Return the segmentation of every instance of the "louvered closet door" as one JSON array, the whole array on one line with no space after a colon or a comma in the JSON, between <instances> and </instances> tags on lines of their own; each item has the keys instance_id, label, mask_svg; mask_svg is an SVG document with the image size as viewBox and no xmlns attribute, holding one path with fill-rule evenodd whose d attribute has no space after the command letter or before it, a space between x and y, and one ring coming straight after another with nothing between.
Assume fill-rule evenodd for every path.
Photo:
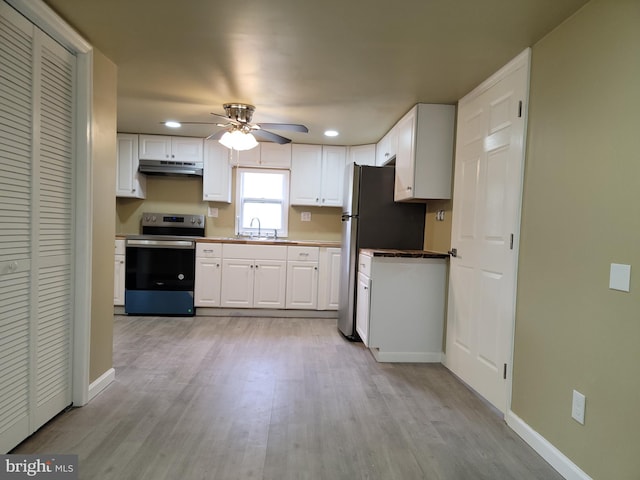
<instances>
[{"instance_id":1,"label":"louvered closet door","mask_svg":"<svg viewBox=\"0 0 640 480\"><path fill-rule=\"evenodd\" d=\"M0 0L0 453L5 453L71 403L72 230L73 166L72 158L73 133L73 88L75 58Z\"/></svg>"},{"instance_id":2,"label":"louvered closet door","mask_svg":"<svg viewBox=\"0 0 640 480\"><path fill-rule=\"evenodd\" d=\"M33 317L37 319L35 338L35 365L34 396L35 408L32 426L35 430L71 403L71 328L72 306L72 225L73 171L72 167L73 139L73 90L75 70L75 57L50 38L40 32L36 32L39 78L35 108L39 134L35 139L36 153L33 163L37 173L33 179L38 192L34 198L33 251L37 253L33 258L34 283L38 285L34 290Z\"/></svg>"},{"instance_id":3,"label":"louvered closet door","mask_svg":"<svg viewBox=\"0 0 640 480\"><path fill-rule=\"evenodd\" d=\"M32 192L31 186L32 168L32 25L4 3L0 3L0 453L6 452L29 434L30 311L31 230Z\"/></svg>"}]
</instances>

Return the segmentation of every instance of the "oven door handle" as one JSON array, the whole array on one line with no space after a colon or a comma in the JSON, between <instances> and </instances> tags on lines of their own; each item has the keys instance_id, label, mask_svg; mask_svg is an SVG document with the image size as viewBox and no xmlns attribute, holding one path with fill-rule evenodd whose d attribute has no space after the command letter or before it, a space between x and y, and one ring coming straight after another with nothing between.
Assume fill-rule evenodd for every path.
<instances>
[{"instance_id":1,"label":"oven door handle","mask_svg":"<svg viewBox=\"0 0 640 480\"><path fill-rule=\"evenodd\" d=\"M195 242L190 240L158 240L136 239L126 239L126 247L135 247L158 248L165 248L167 247L172 248L191 249L195 249Z\"/></svg>"}]
</instances>

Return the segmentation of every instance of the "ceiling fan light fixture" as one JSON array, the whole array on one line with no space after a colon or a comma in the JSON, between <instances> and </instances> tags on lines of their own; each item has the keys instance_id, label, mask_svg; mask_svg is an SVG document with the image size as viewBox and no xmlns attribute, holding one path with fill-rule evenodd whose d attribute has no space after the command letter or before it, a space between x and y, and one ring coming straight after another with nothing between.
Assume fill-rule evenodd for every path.
<instances>
[{"instance_id":1,"label":"ceiling fan light fixture","mask_svg":"<svg viewBox=\"0 0 640 480\"><path fill-rule=\"evenodd\" d=\"M225 132L223 136L220 138L219 143L228 148L240 151L252 149L259 145L255 138L251 133L244 133L240 130L234 130L230 132Z\"/></svg>"}]
</instances>

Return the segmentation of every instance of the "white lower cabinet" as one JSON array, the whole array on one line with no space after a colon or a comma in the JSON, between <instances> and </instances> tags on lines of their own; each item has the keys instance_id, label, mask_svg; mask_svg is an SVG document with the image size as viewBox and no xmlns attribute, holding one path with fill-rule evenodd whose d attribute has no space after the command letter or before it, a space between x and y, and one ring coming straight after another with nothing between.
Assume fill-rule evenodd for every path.
<instances>
[{"instance_id":1,"label":"white lower cabinet","mask_svg":"<svg viewBox=\"0 0 640 480\"><path fill-rule=\"evenodd\" d=\"M369 277L361 272L358 274L357 291L356 316L356 331L362 340L365 346L369 346L369 334L370 312L370 293L371 281Z\"/></svg>"},{"instance_id":2,"label":"white lower cabinet","mask_svg":"<svg viewBox=\"0 0 640 480\"><path fill-rule=\"evenodd\" d=\"M446 258L413 258L372 256L360 253L356 309L356 330L377 361L382 362L442 362L445 294L447 263Z\"/></svg>"},{"instance_id":3,"label":"white lower cabinet","mask_svg":"<svg viewBox=\"0 0 640 480\"><path fill-rule=\"evenodd\" d=\"M318 310L338 310L339 303L340 287L341 249L332 247L324 247L320 248L319 267L318 296Z\"/></svg>"},{"instance_id":4,"label":"white lower cabinet","mask_svg":"<svg viewBox=\"0 0 640 480\"><path fill-rule=\"evenodd\" d=\"M114 275L114 306L124 306L125 284L125 241L122 239L115 239L115 252Z\"/></svg>"},{"instance_id":5,"label":"white lower cabinet","mask_svg":"<svg viewBox=\"0 0 640 480\"><path fill-rule=\"evenodd\" d=\"M291 309L317 309L318 291L318 283L319 273L318 269L319 251L319 247L288 246L287 271L286 300L286 308Z\"/></svg>"},{"instance_id":6,"label":"white lower cabinet","mask_svg":"<svg viewBox=\"0 0 640 480\"><path fill-rule=\"evenodd\" d=\"M222 245L213 243L197 243L196 248L196 254L194 304L197 307L219 307L221 303L222 253Z\"/></svg>"},{"instance_id":7,"label":"white lower cabinet","mask_svg":"<svg viewBox=\"0 0 640 480\"><path fill-rule=\"evenodd\" d=\"M223 280L221 288L221 306L229 308L285 308L287 246L223 244L222 276Z\"/></svg>"}]
</instances>

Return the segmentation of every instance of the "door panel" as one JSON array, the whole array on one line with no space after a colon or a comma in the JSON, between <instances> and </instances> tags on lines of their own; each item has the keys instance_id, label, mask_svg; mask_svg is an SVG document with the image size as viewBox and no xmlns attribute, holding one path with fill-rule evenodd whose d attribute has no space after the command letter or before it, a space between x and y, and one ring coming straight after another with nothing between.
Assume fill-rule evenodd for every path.
<instances>
[{"instance_id":1,"label":"door panel","mask_svg":"<svg viewBox=\"0 0 640 480\"><path fill-rule=\"evenodd\" d=\"M457 249L457 256L451 258L450 271L446 364L451 370L503 412L507 409L510 381L504 377L504 366L510 364L515 308L515 283L517 264L517 240L515 236L519 230L524 152L525 118L520 116L519 101L526 102L529 67L529 55L528 50L459 102L453 210L452 247Z\"/></svg>"}]
</instances>

